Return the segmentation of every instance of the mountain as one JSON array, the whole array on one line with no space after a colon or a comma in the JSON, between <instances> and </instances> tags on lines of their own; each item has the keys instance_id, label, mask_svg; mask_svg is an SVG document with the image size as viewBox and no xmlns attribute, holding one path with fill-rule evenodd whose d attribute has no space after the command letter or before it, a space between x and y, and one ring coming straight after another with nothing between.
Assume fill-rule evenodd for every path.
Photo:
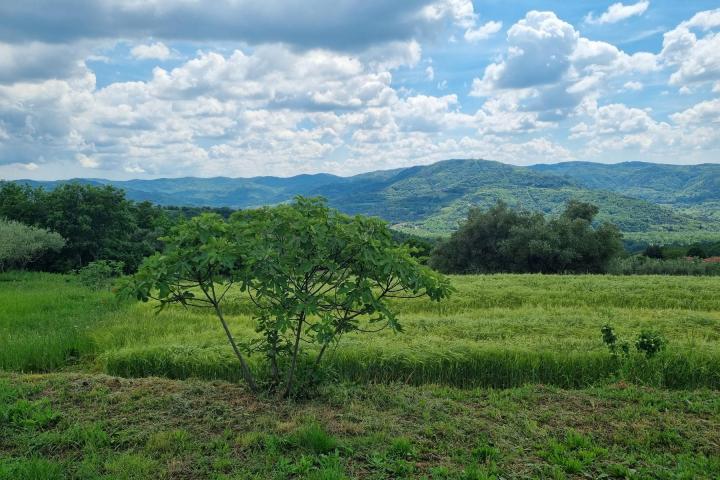
<instances>
[{"instance_id":1,"label":"mountain","mask_svg":"<svg viewBox=\"0 0 720 480\"><path fill-rule=\"evenodd\" d=\"M654 238L695 235L720 235L720 165L679 166L634 162L611 165L579 162L519 167L486 160L447 160L430 165L371 172L349 177L341 177L327 174L301 175L287 178L273 177L233 178L183 178L119 181L86 178L78 181L99 185L108 184L124 189L131 200L147 200L163 205L178 205L247 208L284 202L296 195L322 195L335 207L348 213L380 216L399 229L427 235L446 234L456 228L471 206L488 207L500 199L515 207L557 215L568 200L574 198L598 204L601 211L599 219L613 222L631 236ZM25 182L51 188L62 182Z\"/></svg>"}]
</instances>

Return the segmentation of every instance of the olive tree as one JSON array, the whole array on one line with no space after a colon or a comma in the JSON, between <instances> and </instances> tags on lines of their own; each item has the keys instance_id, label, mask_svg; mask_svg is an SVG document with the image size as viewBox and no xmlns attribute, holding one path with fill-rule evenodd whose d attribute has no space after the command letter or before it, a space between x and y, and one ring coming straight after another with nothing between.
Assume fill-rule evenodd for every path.
<instances>
[{"instance_id":1,"label":"olive tree","mask_svg":"<svg viewBox=\"0 0 720 480\"><path fill-rule=\"evenodd\" d=\"M419 264L409 247L398 245L385 223L378 219L359 216L351 217L328 208L323 199L298 197L293 203L267 208L237 212L226 222L216 215L204 215L174 229L166 239L167 251L148 259L125 289L144 301L155 297L162 306L168 303L179 303L189 306L210 306L218 317L241 365L245 380L252 390L259 388L247 364L246 355L262 355L267 363L269 373L268 388L284 397L293 393L300 364L316 372L329 348L349 332L375 332L386 329L402 332L402 327L392 307L392 299L427 297L436 301L446 298L452 291L445 277ZM252 305L258 336L236 343L223 316L222 303L233 284L248 297ZM312 357L310 362L299 362L305 354Z\"/></svg>"},{"instance_id":2,"label":"olive tree","mask_svg":"<svg viewBox=\"0 0 720 480\"><path fill-rule=\"evenodd\" d=\"M36 260L49 251L59 251L65 244L65 240L57 233L41 228L26 225L19 222L0 218L0 271L10 268L24 268L30 263Z\"/></svg>"}]
</instances>

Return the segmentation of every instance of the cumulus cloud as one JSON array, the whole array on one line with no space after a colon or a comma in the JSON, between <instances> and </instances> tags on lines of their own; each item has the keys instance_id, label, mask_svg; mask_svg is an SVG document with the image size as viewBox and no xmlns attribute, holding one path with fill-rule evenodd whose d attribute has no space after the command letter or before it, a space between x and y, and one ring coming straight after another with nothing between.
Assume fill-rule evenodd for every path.
<instances>
[{"instance_id":1,"label":"cumulus cloud","mask_svg":"<svg viewBox=\"0 0 720 480\"><path fill-rule=\"evenodd\" d=\"M705 125L720 124L720 99L714 99L712 100L703 101L683 111L671 115L670 117L676 124L686 125L701 124Z\"/></svg>"},{"instance_id":2,"label":"cumulus cloud","mask_svg":"<svg viewBox=\"0 0 720 480\"><path fill-rule=\"evenodd\" d=\"M519 103L516 110L537 113L536 120L548 125L569 115L586 98L597 94L611 78L634 72L646 73L658 69L656 55L644 52L629 55L609 43L585 38L570 24L557 17L554 12L531 11L507 31L507 52L500 60L487 66L482 77L474 79L470 95L482 97L491 97L501 92L516 91L514 97Z\"/></svg>"},{"instance_id":3,"label":"cumulus cloud","mask_svg":"<svg viewBox=\"0 0 720 480\"><path fill-rule=\"evenodd\" d=\"M587 156L599 155L609 151L627 151L666 158L687 160L695 153L702 151L711 151L720 147L720 134L715 124L720 122L720 101L702 101L688 109L670 115L671 123L656 120L649 109L640 109L617 103L600 106L590 101L585 112L588 120L576 124L571 130L571 138L583 140Z\"/></svg>"},{"instance_id":4,"label":"cumulus cloud","mask_svg":"<svg viewBox=\"0 0 720 480\"><path fill-rule=\"evenodd\" d=\"M626 5L619 2L611 5L608 9L598 17L596 19L591 11L585 18L585 22L591 24L607 24L616 23L634 16L643 15L651 3L647 0L643 0L633 4Z\"/></svg>"},{"instance_id":5,"label":"cumulus cloud","mask_svg":"<svg viewBox=\"0 0 720 480\"><path fill-rule=\"evenodd\" d=\"M687 84L720 81L720 33L712 30L720 28L720 9L707 11L699 12L690 19L681 23L674 29L664 34L663 48L659 56L665 65L675 69L670 78L670 84L681 88ZM696 33L703 32L703 36L699 38Z\"/></svg>"},{"instance_id":6,"label":"cumulus cloud","mask_svg":"<svg viewBox=\"0 0 720 480\"><path fill-rule=\"evenodd\" d=\"M422 54L433 39L446 39L442 27L468 43L453 47L482 52L485 47L467 45L502 31L501 21L482 21L470 0L410 0L406 2L352 1L326 2L219 0L216 11L199 11L200 2L159 0L145 2L83 1L84 9L62 8L66 15L58 17L57 2L39 0L32 9L19 2L0 3L0 172L27 172L37 166L37 176L49 177L63 172L61 164L79 174L93 168L93 175L147 176L288 174L323 171L345 174L460 157L489 158L518 164L598 157L608 151L673 152L682 147L703 152L718 145L717 102L698 102L660 120L651 111L619 103L611 97L623 90L636 92L656 81L660 71L679 87L702 93L705 84L719 86L713 51L720 14L716 11L701 12L667 34L662 52L628 54L610 43L589 39L553 12L530 12L508 29L505 48L489 61L483 52L470 94L479 98L463 105L463 96L453 89L471 78L447 75L445 62L434 63ZM142 81L108 81L106 74L96 83L92 62L116 56L131 44L131 56L144 60ZM193 58L180 61L179 45L199 47ZM582 144L581 155L571 151L562 136L571 136L570 144ZM323 12L323 22L317 22L317 11ZM172 57L176 62L157 64Z\"/></svg>"},{"instance_id":7,"label":"cumulus cloud","mask_svg":"<svg viewBox=\"0 0 720 480\"><path fill-rule=\"evenodd\" d=\"M172 52L163 42L156 42L148 45L137 45L131 49L131 55L135 58L143 60L151 59L166 60L172 57Z\"/></svg>"},{"instance_id":8,"label":"cumulus cloud","mask_svg":"<svg viewBox=\"0 0 720 480\"><path fill-rule=\"evenodd\" d=\"M465 31L464 36L465 40L469 42L475 42L487 39L499 32L502 29L503 23L499 21L490 21L476 28L470 28Z\"/></svg>"},{"instance_id":9,"label":"cumulus cloud","mask_svg":"<svg viewBox=\"0 0 720 480\"><path fill-rule=\"evenodd\" d=\"M626 90L633 91L641 91L644 87L642 83L637 81L629 81L624 84L623 88Z\"/></svg>"}]
</instances>

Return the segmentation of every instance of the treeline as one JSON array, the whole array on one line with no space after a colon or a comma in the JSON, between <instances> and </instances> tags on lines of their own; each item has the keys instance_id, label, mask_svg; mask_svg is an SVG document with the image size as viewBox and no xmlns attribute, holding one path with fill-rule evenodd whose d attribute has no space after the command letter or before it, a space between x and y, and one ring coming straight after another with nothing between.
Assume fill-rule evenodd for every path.
<instances>
[{"instance_id":1,"label":"treeline","mask_svg":"<svg viewBox=\"0 0 720 480\"><path fill-rule=\"evenodd\" d=\"M645 257L660 260L670 260L694 258L701 259L720 257L720 242L697 242L690 245L671 244L667 245L650 244L643 249L642 254Z\"/></svg>"},{"instance_id":2,"label":"treeline","mask_svg":"<svg viewBox=\"0 0 720 480\"><path fill-rule=\"evenodd\" d=\"M31 266L36 269L63 272L83 267L93 261L108 259L123 262L127 271L133 271L145 257L161 248L158 238L169 227L169 217L162 209L147 202L138 203L127 200L123 191L110 186L99 187L74 183L65 184L50 191L21 184L8 182L0 185L0 218L21 223L25 225L53 232L63 238L64 244L60 249L50 249L39 258L34 259Z\"/></svg>"},{"instance_id":3,"label":"treeline","mask_svg":"<svg viewBox=\"0 0 720 480\"><path fill-rule=\"evenodd\" d=\"M64 184L50 190L13 182L0 182L0 237L6 240L5 250L0 250L0 261L6 266L60 272L74 271L100 259L122 262L127 273L134 272L144 258L162 249L163 245L159 238L167 233L173 225L203 213L214 212L226 218L235 210L228 208L189 207L161 207L148 202L135 202L127 199L123 190L110 186L98 186L76 183ZM22 248L28 238L34 239L33 248ZM64 243L58 247L58 239L47 235L58 235Z\"/></svg>"},{"instance_id":4,"label":"treeline","mask_svg":"<svg viewBox=\"0 0 720 480\"><path fill-rule=\"evenodd\" d=\"M604 223L595 228L593 221L598 213L598 207L590 204L571 200L558 218L546 218L543 214L513 210L501 201L488 210L471 209L466 222L447 240L440 243L430 256L430 266L446 273L605 273L611 261L623 252L621 234L615 225Z\"/></svg>"}]
</instances>

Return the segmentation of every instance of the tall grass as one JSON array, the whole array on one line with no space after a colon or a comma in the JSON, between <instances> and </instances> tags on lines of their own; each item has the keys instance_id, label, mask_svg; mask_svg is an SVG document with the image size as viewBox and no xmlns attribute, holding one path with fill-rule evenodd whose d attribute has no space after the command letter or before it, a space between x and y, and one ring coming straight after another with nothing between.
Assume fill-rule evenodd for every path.
<instances>
[{"instance_id":1,"label":"tall grass","mask_svg":"<svg viewBox=\"0 0 720 480\"><path fill-rule=\"evenodd\" d=\"M22 272L8 272L0 275L0 369L22 371L49 371L80 361L83 357L95 353L95 344L89 332L98 328L100 319L119 306L110 291L94 291L77 283L73 277L50 274Z\"/></svg>"},{"instance_id":2,"label":"tall grass","mask_svg":"<svg viewBox=\"0 0 720 480\"><path fill-rule=\"evenodd\" d=\"M355 334L344 337L340 346L326 357L328 370L339 378L363 382L399 381L414 384L435 383L465 387L478 386L509 387L533 382L575 388L619 379L671 388L720 387L720 282L710 277L663 277L492 275L451 278L458 291L449 301L440 304L419 300L395 303L407 333ZM79 296L63 315L46 319L47 337L71 324L66 318L82 318L84 328L76 338L77 345L86 342L86 367L100 369L115 375L220 378L239 382L241 373L215 317L210 312L171 307L157 317L149 304L133 304L116 307L104 293L92 293L62 277L37 277L20 278L14 296L38 296L34 289L41 284L47 297L57 298L56 290ZM601 341L600 326L610 322L621 336L630 340L642 330L656 330L669 339L669 349L650 361L636 354L623 363L609 355ZM255 336L249 301L236 292L225 309L233 332L240 341ZM27 351L32 350L33 332L20 329L14 335L27 336L24 354L21 347L14 355L25 360L2 364L7 369L29 368ZM43 362L43 369L63 367L63 358L60 354L54 362ZM253 357L251 366L260 374L264 368L261 358ZM47 298L38 304L51 303Z\"/></svg>"}]
</instances>

